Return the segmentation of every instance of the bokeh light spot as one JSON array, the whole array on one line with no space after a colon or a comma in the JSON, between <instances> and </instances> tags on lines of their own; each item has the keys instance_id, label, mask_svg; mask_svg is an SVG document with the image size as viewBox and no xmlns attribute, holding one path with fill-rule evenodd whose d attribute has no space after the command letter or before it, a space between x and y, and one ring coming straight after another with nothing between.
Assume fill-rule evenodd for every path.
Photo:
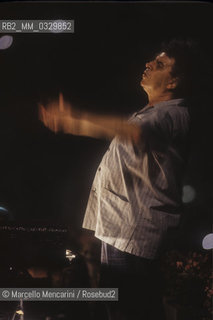
<instances>
[{"instance_id":1,"label":"bokeh light spot","mask_svg":"<svg viewBox=\"0 0 213 320\"><path fill-rule=\"evenodd\" d=\"M207 250L212 249L213 249L213 233L209 233L211 234L207 234L204 238L202 242L202 247Z\"/></svg>"},{"instance_id":2,"label":"bokeh light spot","mask_svg":"<svg viewBox=\"0 0 213 320\"><path fill-rule=\"evenodd\" d=\"M189 203L193 201L195 199L196 193L193 187L189 185L185 185L184 187L183 185L182 199L183 203Z\"/></svg>"}]
</instances>

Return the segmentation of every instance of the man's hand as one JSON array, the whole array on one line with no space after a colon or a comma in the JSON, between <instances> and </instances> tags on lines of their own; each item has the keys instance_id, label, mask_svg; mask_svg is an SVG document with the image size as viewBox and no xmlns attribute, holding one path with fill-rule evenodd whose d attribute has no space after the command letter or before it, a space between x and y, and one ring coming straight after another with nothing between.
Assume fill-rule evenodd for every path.
<instances>
[{"instance_id":1,"label":"man's hand","mask_svg":"<svg viewBox=\"0 0 213 320\"><path fill-rule=\"evenodd\" d=\"M45 108L43 105L39 105L39 120L43 122L45 126L56 133L60 131L62 131L66 133L70 133L70 131L72 124L75 120L72 115L72 110L70 105L64 102L63 96L60 92L59 97L59 102L54 102L50 104Z\"/></svg>"}]
</instances>

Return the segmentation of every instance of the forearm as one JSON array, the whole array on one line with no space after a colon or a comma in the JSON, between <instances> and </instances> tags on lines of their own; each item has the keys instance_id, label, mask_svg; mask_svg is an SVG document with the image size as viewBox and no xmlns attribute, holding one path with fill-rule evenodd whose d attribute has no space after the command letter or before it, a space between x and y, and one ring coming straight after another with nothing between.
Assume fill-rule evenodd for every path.
<instances>
[{"instance_id":1,"label":"forearm","mask_svg":"<svg viewBox=\"0 0 213 320\"><path fill-rule=\"evenodd\" d=\"M107 127L102 127L99 123L93 122L86 118L80 117L82 118L75 119L71 118L65 120L62 130L65 133L76 135L92 137L97 138L109 138L109 139L113 136L112 131Z\"/></svg>"},{"instance_id":2,"label":"forearm","mask_svg":"<svg viewBox=\"0 0 213 320\"><path fill-rule=\"evenodd\" d=\"M72 134L92 137L110 139L116 135L118 135L122 138L131 138L135 139L139 133L140 129L134 125L127 122L127 120L117 116L106 116L90 114L82 114L81 117L74 119L69 118L66 128L67 128L66 133L70 133Z\"/></svg>"}]
</instances>

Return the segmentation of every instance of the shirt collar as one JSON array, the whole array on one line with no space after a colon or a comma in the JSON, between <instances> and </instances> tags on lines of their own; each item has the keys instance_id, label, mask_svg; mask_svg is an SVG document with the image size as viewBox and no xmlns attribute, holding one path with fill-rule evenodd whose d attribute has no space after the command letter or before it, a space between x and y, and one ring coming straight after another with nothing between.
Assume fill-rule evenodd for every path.
<instances>
[{"instance_id":1,"label":"shirt collar","mask_svg":"<svg viewBox=\"0 0 213 320\"><path fill-rule=\"evenodd\" d=\"M184 103L184 99L183 98L179 98L177 99L173 99L165 101L162 101L153 105L153 106L158 108L159 107L170 106L177 106L182 105L183 107Z\"/></svg>"},{"instance_id":2,"label":"shirt collar","mask_svg":"<svg viewBox=\"0 0 213 320\"><path fill-rule=\"evenodd\" d=\"M156 108L168 106L168 105L172 107L181 105L184 106L184 101L186 101L182 98L177 98L179 99L173 99L165 101L160 101L162 102L157 103L152 106L147 105L141 109L137 112L134 114L137 115L144 112L144 111L148 110L152 108Z\"/></svg>"}]
</instances>

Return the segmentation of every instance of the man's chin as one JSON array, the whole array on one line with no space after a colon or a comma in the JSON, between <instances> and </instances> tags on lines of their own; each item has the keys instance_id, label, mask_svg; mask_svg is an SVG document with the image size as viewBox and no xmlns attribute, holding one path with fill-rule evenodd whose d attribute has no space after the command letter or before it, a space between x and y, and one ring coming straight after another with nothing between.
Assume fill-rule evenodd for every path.
<instances>
[{"instance_id":1,"label":"man's chin","mask_svg":"<svg viewBox=\"0 0 213 320\"><path fill-rule=\"evenodd\" d=\"M140 85L144 92L148 95L149 87L144 80L141 80Z\"/></svg>"},{"instance_id":2,"label":"man's chin","mask_svg":"<svg viewBox=\"0 0 213 320\"><path fill-rule=\"evenodd\" d=\"M144 90L146 86L146 82L143 78L140 83L140 85Z\"/></svg>"}]
</instances>

